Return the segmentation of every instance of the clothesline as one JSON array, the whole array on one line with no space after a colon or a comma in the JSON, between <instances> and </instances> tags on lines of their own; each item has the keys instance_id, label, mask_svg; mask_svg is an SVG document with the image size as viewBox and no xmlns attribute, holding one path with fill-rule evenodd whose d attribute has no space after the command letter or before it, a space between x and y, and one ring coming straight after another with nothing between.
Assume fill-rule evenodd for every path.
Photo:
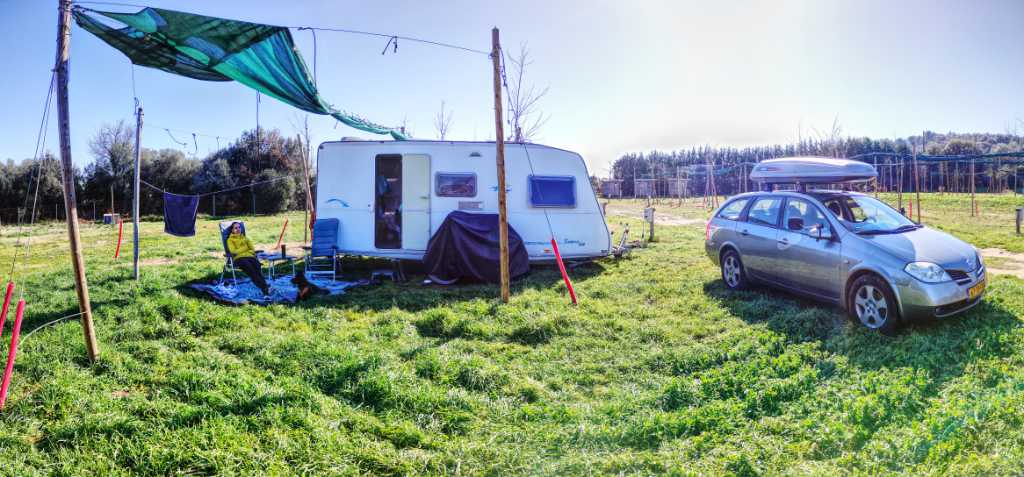
<instances>
[{"instance_id":1,"label":"clothesline","mask_svg":"<svg viewBox=\"0 0 1024 477\"><path fill-rule=\"evenodd\" d=\"M140 179L140 183L158 192L171 194L181 196L185 196L204 197L224 193L256 186L256 185L260 185L297 177L302 174L293 174L272 179L250 183L245 185L199 194L182 194L171 192Z\"/></svg>"}]
</instances>

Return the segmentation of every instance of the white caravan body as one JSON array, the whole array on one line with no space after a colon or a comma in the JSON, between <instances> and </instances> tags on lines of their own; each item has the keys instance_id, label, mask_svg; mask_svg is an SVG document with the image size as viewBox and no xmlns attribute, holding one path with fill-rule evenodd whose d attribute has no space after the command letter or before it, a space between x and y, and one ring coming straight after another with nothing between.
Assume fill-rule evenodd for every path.
<instances>
[{"instance_id":1,"label":"white caravan body","mask_svg":"<svg viewBox=\"0 0 1024 477\"><path fill-rule=\"evenodd\" d=\"M460 210L472 213L498 214L497 176L495 142L411 141L345 141L324 142L318 147L316 201L317 218L337 218L340 222L338 250L346 254L422 261L429 241L450 212ZM563 258L584 258L607 256L611 247L609 231L591 184L585 162L579 154L543 145L505 143L505 161L508 223L522 238L531 261L550 260L555 257L550 241L554 237Z\"/></svg>"}]
</instances>

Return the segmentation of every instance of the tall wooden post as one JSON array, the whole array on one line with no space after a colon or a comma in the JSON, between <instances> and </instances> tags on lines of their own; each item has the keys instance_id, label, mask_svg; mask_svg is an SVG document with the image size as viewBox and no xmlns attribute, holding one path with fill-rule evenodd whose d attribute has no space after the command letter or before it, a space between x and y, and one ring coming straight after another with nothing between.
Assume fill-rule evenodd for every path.
<instances>
[{"instance_id":1,"label":"tall wooden post","mask_svg":"<svg viewBox=\"0 0 1024 477\"><path fill-rule=\"evenodd\" d=\"M505 304L509 301L510 290L508 236L506 201L506 189L504 155L501 78L500 66L501 52L499 37L499 30L495 26L492 30L492 53L495 119L496 135L496 162L498 185L499 226L500 254L501 298Z\"/></svg>"},{"instance_id":2,"label":"tall wooden post","mask_svg":"<svg viewBox=\"0 0 1024 477\"><path fill-rule=\"evenodd\" d=\"M972 157L969 170L970 178L971 207L971 216L974 217L977 209L975 192L976 194L975 175L975 159Z\"/></svg>"},{"instance_id":3,"label":"tall wooden post","mask_svg":"<svg viewBox=\"0 0 1024 477\"><path fill-rule=\"evenodd\" d=\"M897 187L898 207L901 213L904 213L903 200L903 193L904 171L904 156L900 154L899 158L899 162L897 171Z\"/></svg>"},{"instance_id":4,"label":"tall wooden post","mask_svg":"<svg viewBox=\"0 0 1024 477\"><path fill-rule=\"evenodd\" d=\"M77 204L71 154L68 86L69 74L71 0L59 0L57 46L56 60L58 116L62 179L71 256L80 310L86 349L89 361L94 363L98 356L98 347L92 320L91 308L79 234Z\"/></svg>"},{"instance_id":5,"label":"tall wooden post","mask_svg":"<svg viewBox=\"0 0 1024 477\"><path fill-rule=\"evenodd\" d=\"M302 159L302 166L304 177L303 182L306 198L306 205L304 225L304 242L307 241L309 230L308 222L311 212L315 218L315 207L313 203L309 178L308 164L310 148L309 144L303 145L302 136L297 134L297 139L301 150L303 150Z\"/></svg>"},{"instance_id":6,"label":"tall wooden post","mask_svg":"<svg viewBox=\"0 0 1024 477\"><path fill-rule=\"evenodd\" d=\"M143 109L141 106L137 108L137 119L135 139L135 156L133 186L133 205L132 209L133 217L133 272L134 280L138 281L140 277L139 265L140 243L140 235L139 231L140 223L140 185L141 163L141 133L143 125Z\"/></svg>"},{"instance_id":7,"label":"tall wooden post","mask_svg":"<svg viewBox=\"0 0 1024 477\"><path fill-rule=\"evenodd\" d=\"M913 164L914 172L915 190L917 214L917 222L920 223L921 219L920 185L920 174L918 164L917 155L918 155L916 146L914 147Z\"/></svg>"}]
</instances>

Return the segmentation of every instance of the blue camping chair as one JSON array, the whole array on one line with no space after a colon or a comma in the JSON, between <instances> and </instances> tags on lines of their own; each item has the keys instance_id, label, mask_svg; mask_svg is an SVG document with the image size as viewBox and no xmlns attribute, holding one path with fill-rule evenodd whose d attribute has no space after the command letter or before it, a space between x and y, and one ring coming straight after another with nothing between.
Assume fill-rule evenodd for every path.
<instances>
[{"instance_id":1,"label":"blue camping chair","mask_svg":"<svg viewBox=\"0 0 1024 477\"><path fill-rule=\"evenodd\" d=\"M304 248L306 252L305 257L305 272L307 276L330 276L332 280L336 280L339 269L337 264L338 250L337 244L340 231L340 221L335 218L319 218L314 221L312 234L313 238L311 245Z\"/></svg>"},{"instance_id":2,"label":"blue camping chair","mask_svg":"<svg viewBox=\"0 0 1024 477\"><path fill-rule=\"evenodd\" d=\"M224 283L225 275L230 272L232 280L232 285L237 285L236 270L234 266L234 260L232 254L228 251L227 240L230 235L232 226L235 222L239 222L243 234L246 234L245 223L241 221L222 221L219 225L225 261L220 279L220 283ZM257 260L263 251L256 250Z\"/></svg>"}]
</instances>

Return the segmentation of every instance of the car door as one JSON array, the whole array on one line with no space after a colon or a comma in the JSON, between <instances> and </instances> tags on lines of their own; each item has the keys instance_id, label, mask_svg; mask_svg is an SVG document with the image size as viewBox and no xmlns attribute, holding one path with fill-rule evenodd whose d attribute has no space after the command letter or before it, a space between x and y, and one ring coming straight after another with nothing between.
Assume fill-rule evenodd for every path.
<instances>
[{"instance_id":1,"label":"car door","mask_svg":"<svg viewBox=\"0 0 1024 477\"><path fill-rule=\"evenodd\" d=\"M757 197L749 207L744 220L736 225L737 239L740 249L741 259L747 272L756 279L767 281L777 281L775 262L775 252L779 217L783 200L781 196L768 195Z\"/></svg>"},{"instance_id":2,"label":"car door","mask_svg":"<svg viewBox=\"0 0 1024 477\"><path fill-rule=\"evenodd\" d=\"M789 197L783 209L783 219L778 234L776 257L780 283L788 287L825 298L835 300L839 299L842 285L840 269L842 260L841 242L835 239L836 232L822 210L808 199ZM815 238L815 228L821 230L822 238Z\"/></svg>"}]
</instances>

